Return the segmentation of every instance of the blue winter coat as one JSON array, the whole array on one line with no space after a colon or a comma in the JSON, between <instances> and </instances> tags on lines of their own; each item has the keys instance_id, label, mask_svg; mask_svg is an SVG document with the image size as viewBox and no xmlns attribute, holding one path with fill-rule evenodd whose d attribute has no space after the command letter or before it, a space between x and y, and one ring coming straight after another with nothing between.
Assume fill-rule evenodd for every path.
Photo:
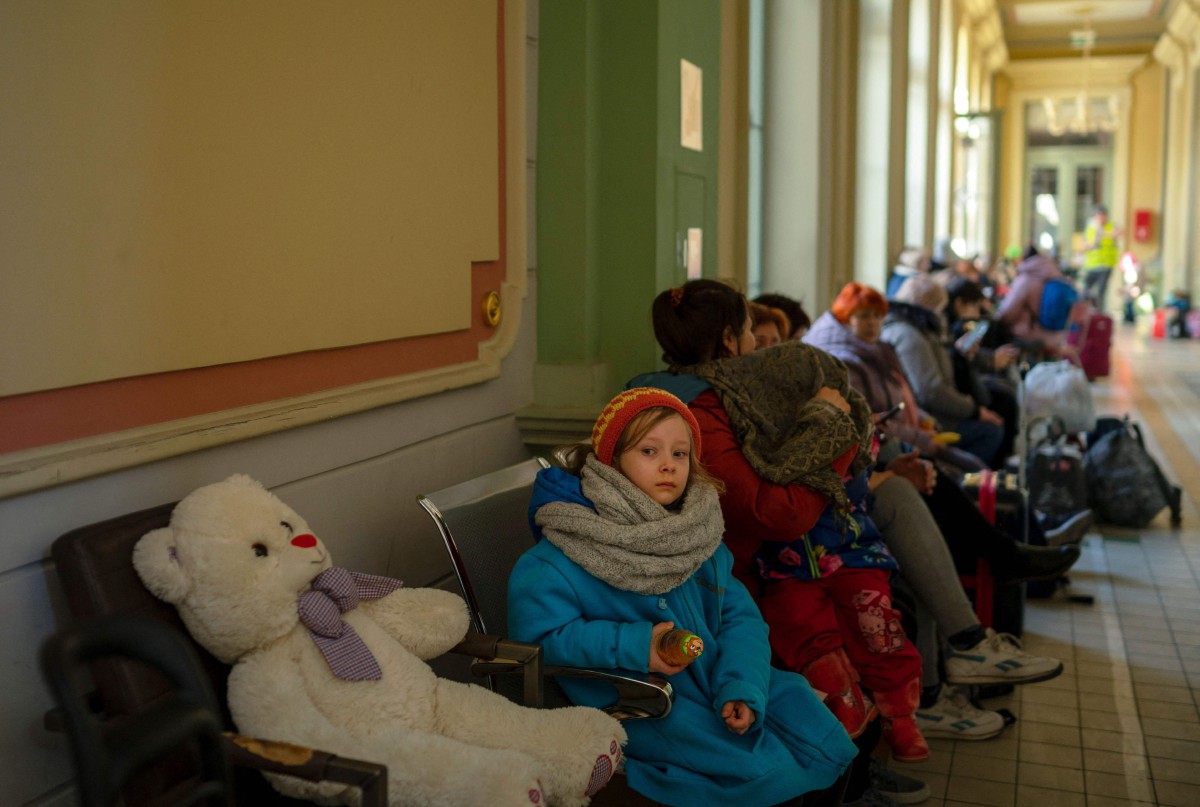
<instances>
[{"instance_id":1,"label":"blue winter coat","mask_svg":"<svg viewBox=\"0 0 1200 807\"><path fill-rule=\"evenodd\" d=\"M509 630L514 639L542 644L546 664L648 671L652 625L669 620L701 636L705 652L683 671L669 678L676 698L667 718L626 721L629 738L626 769L631 788L668 805L771 805L832 784L854 757L857 749L802 676L771 668L766 625L744 586L731 576L732 556L723 544L687 582L662 595L642 595L617 589L586 572L549 541L541 540L518 560L509 581ZM590 507L575 476L556 468L540 472L530 512L550 501L567 501ZM564 678L559 682L574 703L598 707L611 702L612 690L596 681ZM744 736L728 732L719 711L731 700L744 700L755 713L755 721Z\"/></svg>"}]
</instances>

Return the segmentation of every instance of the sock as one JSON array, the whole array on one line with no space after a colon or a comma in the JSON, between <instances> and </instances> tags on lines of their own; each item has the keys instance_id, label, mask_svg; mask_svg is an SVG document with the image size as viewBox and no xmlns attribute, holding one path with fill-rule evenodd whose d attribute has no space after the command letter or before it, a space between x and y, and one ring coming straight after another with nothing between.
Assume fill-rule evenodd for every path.
<instances>
[{"instance_id":1,"label":"sock","mask_svg":"<svg viewBox=\"0 0 1200 807\"><path fill-rule=\"evenodd\" d=\"M948 639L951 646L959 650L965 650L974 647L987 638L986 632L982 625L977 624L972 627L955 634Z\"/></svg>"},{"instance_id":2,"label":"sock","mask_svg":"<svg viewBox=\"0 0 1200 807\"><path fill-rule=\"evenodd\" d=\"M941 688L941 683L923 688L920 698L920 708L926 708L932 707L937 701Z\"/></svg>"}]
</instances>

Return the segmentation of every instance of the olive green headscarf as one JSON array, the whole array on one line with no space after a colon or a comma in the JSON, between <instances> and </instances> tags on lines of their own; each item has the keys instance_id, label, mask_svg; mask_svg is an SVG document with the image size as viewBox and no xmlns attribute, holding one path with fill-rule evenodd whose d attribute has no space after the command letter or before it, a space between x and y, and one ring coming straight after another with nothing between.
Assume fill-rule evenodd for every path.
<instances>
[{"instance_id":1,"label":"olive green headscarf","mask_svg":"<svg viewBox=\"0 0 1200 807\"><path fill-rule=\"evenodd\" d=\"M744 456L762 479L779 484L799 483L828 496L841 511L850 508L840 476L832 468L830 463L857 443L858 449L850 469L856 475L872 463L870 451L874 423L866 400L849 385L846 366L830 354L803 343L787 342L772 348L672 370L702 378L712 385L729 417ZM822 386L837 390L852 407L848 415L829 403L813 397Z\"/></svg>"}]
</instances>

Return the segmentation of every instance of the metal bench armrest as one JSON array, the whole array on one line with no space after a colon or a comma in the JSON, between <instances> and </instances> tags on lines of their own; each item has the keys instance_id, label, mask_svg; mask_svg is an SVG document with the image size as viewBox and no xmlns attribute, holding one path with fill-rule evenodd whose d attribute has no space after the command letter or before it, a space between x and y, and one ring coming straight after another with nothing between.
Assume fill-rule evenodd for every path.
<instances>
[{"instance_id":1,"label":"metal bench armrest","mask_svg":"<svg viewBox=\"0 0 1200 807\"><path fill-rule=\"evenodd\" d=\"M672 709L673 690L665 677L655 673L641 673L624 670L602 670L559 666L547 667L543 664L540 645L520 642L486 634L468 633L462 642L450 651L474 656L477 660L471 665L472 673L479 677L523 673L523 704L540 709L544 702L543 676L581 677L608 682L616 691L616 701L602 709L619 720L665 717Z\"/></svg>"},{"instance_id":2,"label":"metal bench armrest","mask_svg":"<svg viewBox=\"0 0 1200 807\"><path fill-rule=\"evenodd\" d=\"M385 807L388 803L388 773L385 765L335 755L330 753L282 742L263 740L226 731L223 735L223 744L231 762L236 766L296 777L311 782L334 782L360 788L362 807Z\"/></svg>"},{"instance_id":3,"label":"metal bench armrest","mask_svg":"<svg viewBox=\"0 0 1200 807\"><path fill-rule=\"evenodd\" d=\"M607 670L553 666L547 666L546 675L594 679L608 682L616 691L618 700L601 709L619 720L662 718L668 715L673 705L673 689L667 678L657 673L645 673L616 669Z\"/></svg>"}]
</instances>

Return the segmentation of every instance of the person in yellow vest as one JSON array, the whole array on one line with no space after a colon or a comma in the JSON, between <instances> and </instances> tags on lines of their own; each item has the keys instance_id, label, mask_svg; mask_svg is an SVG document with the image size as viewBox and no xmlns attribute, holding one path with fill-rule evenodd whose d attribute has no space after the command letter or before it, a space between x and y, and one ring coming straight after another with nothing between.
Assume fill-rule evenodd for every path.
<instances>
[{"instance_id":1,"label":"person in yellow vest","mask_svg":"<svg viewBox=\"0 0 1200 807\"><path fill-rule=\"evenodd\" d=\"M1120 233L1108 220L1108 209L1102 204L1097 204L1093 209L1093 219L1087 228L1084 241L1084 296L1092 301L1097 308L1103 309L1110 274L1118 259L1116 240Z\"/></svg>"}]
</instances>

